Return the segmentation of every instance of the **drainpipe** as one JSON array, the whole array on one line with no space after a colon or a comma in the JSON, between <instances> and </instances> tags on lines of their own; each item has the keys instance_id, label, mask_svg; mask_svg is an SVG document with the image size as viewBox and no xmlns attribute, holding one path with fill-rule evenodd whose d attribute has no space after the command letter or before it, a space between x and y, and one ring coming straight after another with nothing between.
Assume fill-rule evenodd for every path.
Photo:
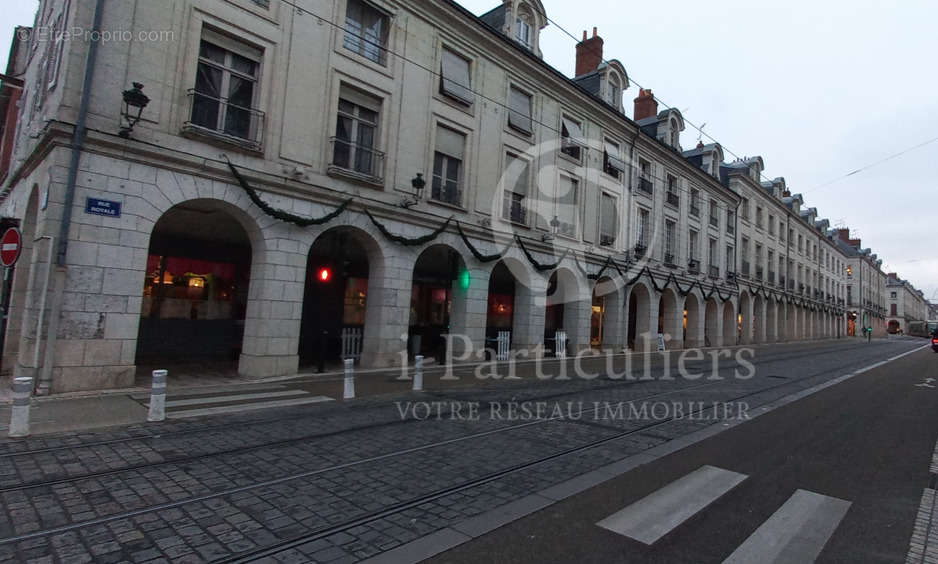
<instances>
[{"instance_id":1,"label":"drainpipe","mask_svg":"<svg viewBox=\"0 0 938 564\"><path fill-rule=\"evenodd\" d=\"M65 282L67 270L66 263L70 227L75 196L79 163L87 131L86 125L99 41L91 41L88 50L80 104L71 143L71 157L68 171L62 216L60 225L56 258L56 268L52 303L46 337L46 345L45 358L40 372L38 394L50 393L52 381L52 373L59 320L64 299ZM96 0L92 26L92 35L100 32L105 0ZM37 333L37 357L39 335ZM50 247L50 255L54 247Z\"/></svg>"}]
</instances>

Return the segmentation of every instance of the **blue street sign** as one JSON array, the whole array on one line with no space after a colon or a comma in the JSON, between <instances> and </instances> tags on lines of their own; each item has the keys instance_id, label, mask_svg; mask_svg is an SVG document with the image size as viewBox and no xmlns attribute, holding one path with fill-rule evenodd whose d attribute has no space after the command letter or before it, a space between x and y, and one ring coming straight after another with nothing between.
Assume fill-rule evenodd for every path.
<instances>
[{"instance_id":1,"label":"blue street sign","mask_svg":"<svg viewBox=\"0 0 938 564\"><path fill-rule=\"evenodd\" d=\"M86 201L85 213L113 217L120 217L121 213L121 204L120 202L88 197Z\"/></svg>"}]
</instances>

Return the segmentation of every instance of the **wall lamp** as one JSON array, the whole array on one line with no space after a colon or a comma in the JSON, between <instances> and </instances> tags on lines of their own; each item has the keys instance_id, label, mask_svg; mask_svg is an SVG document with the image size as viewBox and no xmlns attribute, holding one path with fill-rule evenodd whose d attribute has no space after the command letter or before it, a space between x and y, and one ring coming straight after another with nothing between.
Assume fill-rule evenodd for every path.
<instances>
[{"instance_id":1,"label":"wall lamp","mask_svg":"<svg viewBox=\"0 0 938 564\"><path fill-rule=\"evenodd\" d=\"M122 116L124 123L118 133L121 138L129 139L135 125L140 121L143 109L147 106L150 100L142 91L143 85L142 83L135 82L131 84L134 88L123 91L122 95L123 99L123 107Z\"/></svg>"},{"instance_id":2,"label":"wall lamp","mask_svg":"<svg viewBox=\"0 0 938 564\"><path fill-rule=\"evenodd\" d=\"M406 209L418 204L421 199L423 191L426 185L426 182L423 177L422 173L417 173L415 177L411 181L411 186L413 187L414 191L413 199L410 200L406 199L401 202L400 206Z\"/></svg>"}]
</instances>

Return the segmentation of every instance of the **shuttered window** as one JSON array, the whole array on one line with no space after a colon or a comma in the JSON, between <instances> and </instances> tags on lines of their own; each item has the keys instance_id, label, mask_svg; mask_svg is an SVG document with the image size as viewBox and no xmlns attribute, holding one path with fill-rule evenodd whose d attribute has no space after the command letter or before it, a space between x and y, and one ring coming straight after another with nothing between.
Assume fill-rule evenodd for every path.
<instances>
[{"instance_id":1,"label":"shuttered window","mask_svg":"<svg viewBox=\"0 0 938 564\"><path fill-rule=\"evenodd\" d=\"M442 57L441 70L441 92L446 95L454 98L463 103L470 105L473 103L473 96L471 90L470 67L470 62L466 59L444 48Z\"/></svg>"},{"instance_id":2,"label":"shuttered window","mask_svg":"<svg viewBox=\"0 0 938 564\"><path fill-rule=\"evenodd\" d=\"M531 96L516 88L511 86L509 100L509 111L508 122L511 127L523 133L530 135L532 131L531 102Z\"/></svg>"}]
</instances>

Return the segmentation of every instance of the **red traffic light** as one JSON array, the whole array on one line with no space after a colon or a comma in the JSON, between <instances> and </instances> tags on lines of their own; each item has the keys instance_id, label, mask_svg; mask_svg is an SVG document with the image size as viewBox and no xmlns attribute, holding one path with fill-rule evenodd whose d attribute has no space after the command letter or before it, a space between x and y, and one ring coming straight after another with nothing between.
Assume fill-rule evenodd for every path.
<instances>
[{"instance_id":1,"label":"red traffic light","mask_svg":"<svg viewBox=\"0 0 938 564\"><path fill-rule=\"evenodd\" d=\"M331 281L332 276L332 270L328 267L322 267L318 270L317 277L318 281L323 283Z\"/></svg>"}]
</instances>

